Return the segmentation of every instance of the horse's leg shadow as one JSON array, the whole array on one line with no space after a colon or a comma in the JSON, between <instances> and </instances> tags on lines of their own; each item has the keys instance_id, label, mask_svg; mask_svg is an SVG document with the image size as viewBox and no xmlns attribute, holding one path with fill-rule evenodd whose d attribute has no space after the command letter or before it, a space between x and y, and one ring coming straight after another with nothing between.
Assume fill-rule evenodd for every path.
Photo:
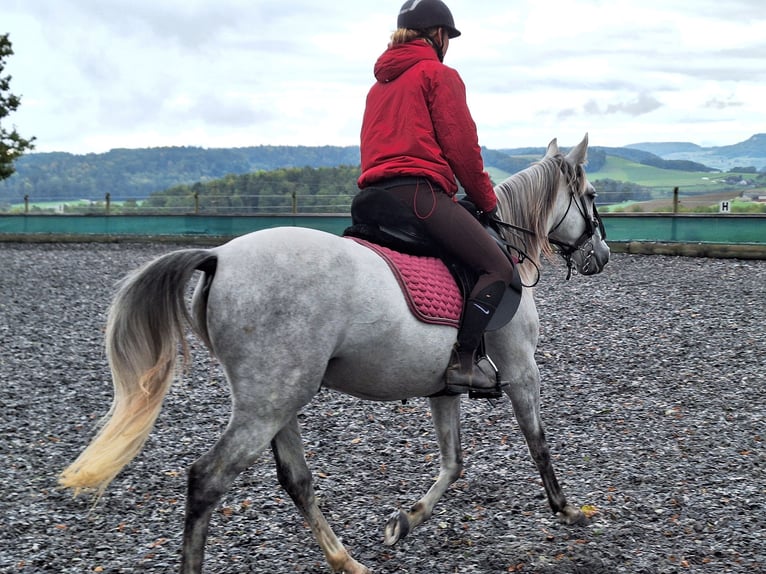
<instances>
[{"instance_id":1,"label":"horse's leg shadow","mask_svg":"<svg viewBox=\"0 0 766 574\"><path fill-rule=\"evenodd\" d=\"M415 503L407 512L396 510L389 518L384 531L384 543L390 546L407 536L411 530L420 525L431 516L435 505L452 483L458 479L463 469L462 451L460 441L460 395L454 396L442 396L430 398L432 417L435 426L440 452L440 472L436 481L428 491L425 496Z\"/></svg>"},{"instance_id":2,"label":"horse's leg shadow","mask_svg":"<svg viewBox=\"0 0 766 574\"><path fill-rule=\"evenodd\" d=\"M335 534L316 503L312 476L306 462L304 449L297 418L293 417L275 436L271 444L276 463L279 482L291 498L308 523L328 562L333 571L348 574L370 574L368 568L353 559Z\"/></svg>"},{"instance_id":3,"label":"horse's leg shadow","mask_svg":"<svg viewBox=\"0 0 766 574\"><path fill-rule=\"evenodd\" d=\"M566 497L556 477L547 443L540 411L539 372L536 366L527 371L528 375L524 380L517 380L507 387L507 391L512 403L515 416L527 443L530 454L535 463L543 482L549 504L553 512L567 525L578 524L586 522L586 518L583 512L575 506L567 502Z\"/></svg>"}]
</instances>

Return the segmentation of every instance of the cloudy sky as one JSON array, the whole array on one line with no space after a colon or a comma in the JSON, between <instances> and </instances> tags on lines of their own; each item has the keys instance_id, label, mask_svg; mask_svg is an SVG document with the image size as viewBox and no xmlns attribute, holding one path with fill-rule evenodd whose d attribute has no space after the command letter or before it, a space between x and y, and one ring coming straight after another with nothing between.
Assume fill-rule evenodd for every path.
<instances>
[{"instance_id":1,"label":"cloudy sky","mask_svg":"<svg viewBox=\"0 0 766 574\"><path fill-rule=\"evenodd\" d=\"M110 149L167 146L235 147L257 145L356 145L365 96L372 81L372 67L393 30L401 0L0 0L0 33L9 33L15 54L7 59L4 75L12 75L11 92L23 97L19 111L2 121L5 128L15 125L23 137L36 136L37 151L102 152ZM555 136L563 146L574 145L589 131L591 145L617 146L644 141L690 141L703 145L728 145L766 131L766 12L762 0L448 0L462 36L451 43L445 63L456 68L465 81L481 144L491 148L542 146Z\"/></svg>"}]
</instances>

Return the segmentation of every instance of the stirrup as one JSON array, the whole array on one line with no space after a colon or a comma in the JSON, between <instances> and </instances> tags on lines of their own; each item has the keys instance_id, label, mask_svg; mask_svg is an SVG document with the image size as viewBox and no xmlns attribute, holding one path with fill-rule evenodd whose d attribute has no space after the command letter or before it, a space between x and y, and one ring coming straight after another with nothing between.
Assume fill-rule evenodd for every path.
<instances>
[{"instance_id":1,"label":"stirrup","mask_svg":"<svg viewBox=\"0 0 766 574\"><path fill-rule=\"evenodd\" d=\"M502 398L504 390L508 383L501 383L499 371L494 363L486 354L481 354L474 362L474 367L483 372L490 381L495 381L495 386L491 387L475 387L459 385L447 385L445 381L445 388L434 396L468 394L470 399L498 399Z\"/></svg>"},{"instance_id":2,"label":"stirrup","mask_svg":"<svg viewBox=\"0 0 766 574\"><path fill-rule=\"evenodd\" d=\"M489 389L483 388L470 389L467 396L471 399L498 399L502 398L504 390L508 383L502 383L500 379L500 373L496 366L489 356L484 354L477 358L476 363L477 367L491 379L496 380L496 387Z\"/></svg>"}]
</instances>

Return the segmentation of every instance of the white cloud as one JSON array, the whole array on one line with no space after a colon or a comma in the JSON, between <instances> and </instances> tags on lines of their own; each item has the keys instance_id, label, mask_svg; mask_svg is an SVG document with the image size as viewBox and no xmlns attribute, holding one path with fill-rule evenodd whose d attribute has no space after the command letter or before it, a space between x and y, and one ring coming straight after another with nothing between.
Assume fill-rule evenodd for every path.
<instances>
[{"instance_id":1,"label":"white cloud","mask_svg":"<svg viewBox=\"0 0 766 574\"><path fill-rule=\"evenodd\" d=\"M357 143L365 95L372 80L372 65L387 43L400 3L364 3L348 0L325 3L302 0L111 0L5 0L1 32L9 32L15 53L7 62L12 92L22 95L22 107L10 119L24 136L37 136L38 151L104 151L110 148L166 145L237 146L265 144L348 145ZM766 17L761 0L697 1L693 5L681 0L575 0L562 1L449 0L462 36L451 43L446 62L461 71L482 144L495 148L542 145L555 136L565 145L577 142L587 130L594 145L621 145L641 140L691 140L701 144L732 144L766 128L765 92Z\"/></svg>"}]
</instances>

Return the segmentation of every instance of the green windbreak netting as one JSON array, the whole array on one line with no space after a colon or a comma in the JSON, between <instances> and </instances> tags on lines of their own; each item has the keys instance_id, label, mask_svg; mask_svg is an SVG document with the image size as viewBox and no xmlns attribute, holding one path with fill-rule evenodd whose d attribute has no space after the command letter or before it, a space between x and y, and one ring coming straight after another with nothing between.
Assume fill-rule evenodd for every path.
<instances>
[{"instance_id":1,"label":"green windbreak netting","mask_svg":"<svg viewBox=\"0 0 766 574\"><path fill-rule=\"evenodd\" d=\"M192 236L233 237L257 230L281 226L309 227L340 235L351 222L350 217L345 215L224 216L200 215L19 215L0 215L0 235L41 234L84 236L93 235L136 236ZM603 217L609 241L701 242L734 244L739 243L766 244L766 216L740 215L656 215L610 214Z\"/></svg>"},{"instance_id":2,"label":"green windbreak netting","mask_svg":"<svg viewBox=\"0 0 766 574\"><path fill-rule=\"evenodd\" d=\"M283 226L297 226L317 229L340 235L351 223L350 216L300 216L296 215L282 216L201 216L196 215L96 216L46 215L14 215L12 216L0 216L0 234L39 234L140 236L146 235L233 237L262 229Z\"/></svg>"},{"instance_id":3,"label":"green windbreak netting","mask_svg":"<svg viewBox=\"0 0 766 574\"><path fill-rule=\"evenodd\" d=\"M755 243L766 244L766 217L724 215L720 216L652 216L616 216L604 217L608 240L617 241L697 242L720 243Z\"/></svg>"}]
</instances>

